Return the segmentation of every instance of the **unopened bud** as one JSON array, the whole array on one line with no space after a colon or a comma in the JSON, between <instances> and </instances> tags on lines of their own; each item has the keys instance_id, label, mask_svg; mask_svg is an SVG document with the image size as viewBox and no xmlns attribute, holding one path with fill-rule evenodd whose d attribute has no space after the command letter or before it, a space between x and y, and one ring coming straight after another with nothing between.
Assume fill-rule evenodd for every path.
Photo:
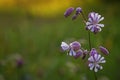
<instances>
[{"instance_id":1,"label":"unopened bud","mask_svg":"<svg viewBox=\"0 0 120 80\"><path fill-rule=\"evenodd\" d=\"M105 47L101 46L99 48L102 53L106 55L110 54L109 53L109 52Z\"/></svg>"},{"instance_id":2,"label":"unopened bud","mask_svg":"<svg viewBox=\"0 0 120 80\"><path fill-rule=\"evenodd\" d=\"M75 8L71 7L69 8L65 11L64 16L67 17L71 15L71 13L75 10L73 9Z\"/></svg>"},{"instance_id":3,"label":"unopened bud","mask_svg":"<svg viewBox=\"0 0 120 80\"><path fill-rule=\"evenodd\" d=\"M79 7L77 7L76 10L76 15L80 14L82 11L83 10Z\"/></svg>"}]
</instances>

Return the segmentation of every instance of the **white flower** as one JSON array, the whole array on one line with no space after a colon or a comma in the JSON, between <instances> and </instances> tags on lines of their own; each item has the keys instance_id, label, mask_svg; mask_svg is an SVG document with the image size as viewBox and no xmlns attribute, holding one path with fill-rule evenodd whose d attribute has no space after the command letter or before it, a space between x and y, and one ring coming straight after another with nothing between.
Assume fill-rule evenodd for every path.
<instances>
[{"instance_id":1,"label":"white flower","mask_svg":"<svg viewBox=\"0 0 120 80\"><path fill-rule=\"evenodd\" d=\"M103 56L102 58L101 55L97 54L93 54L95 55L91 56L88 58L89 64L88 66L90 67L90 70L94 70L96 73L99 69L100 70L104 68L100 65L98 64L103 63L105 63L106 62Z\"/></svg>"}]
</instances>

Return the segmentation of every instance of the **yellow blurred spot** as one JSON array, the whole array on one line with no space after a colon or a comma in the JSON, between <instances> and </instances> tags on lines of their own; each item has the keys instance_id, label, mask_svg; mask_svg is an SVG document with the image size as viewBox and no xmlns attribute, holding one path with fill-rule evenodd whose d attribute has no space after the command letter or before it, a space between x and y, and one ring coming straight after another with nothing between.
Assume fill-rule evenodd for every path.
<instances>
[{"instance_id":1,"label":"yellow blurred spot","mask_svg":"<svg viewBox=\"0 0 120 80\"><path fill-rule=\"evenodd\" d=\"M16 3L15 0L0 0L0 7L2 7L6 8L7 6L7 8L15 6Z\"/></svg>"},{"instance_id":2,"label":"yellow blurred spot","mask_svg":"<svg viewBox=\"0 0 120 80\"><path fill-rule=\"evenodd\" d=\"M66 8L70 7L71 5L75 6L73 5L78 4L81 6L80 2L81 3L84 1L80 0L81 1L75 0L76 1L70 0L0 0L0 8L5 9L3 10L7 10L11 11L9 10L13 9L12 12L15 8L15 11L18 7L18 10L22 10L23 9L25 11L30 13L31 14L44 17L50 17L57 16L61 11L66 10Z\"/></svg>"},{"instance_id":3,"label":"yellow blurred spot","mask_svg":"<svg viewBox=\"0 0 120 80\"><path fill-rule=\"evenodd\" d=\"M29 11L33 14L39 15L45 17L55 16L55 15L60 13L58 12L62 12L60 11L66 8L64 7L68 7L70 4L70 2L66 0L59 1L55 0L51 0L53 1L39 3L37 4L32 5L29 7Z\"/></svg>"}]
</instances>

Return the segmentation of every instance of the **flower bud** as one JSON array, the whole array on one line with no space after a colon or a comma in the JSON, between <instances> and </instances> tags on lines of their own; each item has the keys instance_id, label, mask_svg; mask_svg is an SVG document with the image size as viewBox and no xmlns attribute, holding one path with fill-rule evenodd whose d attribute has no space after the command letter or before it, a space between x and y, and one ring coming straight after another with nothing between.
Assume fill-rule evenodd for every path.
<instances>
[{"instance_id":1,"label":"flower bud","mask_svg":"<svg viewBox=\"0 0 120 80\"><path fill-rule=\"evenodd\" d=\"M72 16L72 20L74 20L79 16L75 14Z\"/></svg>"},{"instance_id":2,"label":"flower bud","mask_svg":"<svg viewBox=\"0 0 120 80\"><path fill-rule=\"evenodd\" d=\"M82 11L83 10L79 7L77 7L76 10L76 15L80 14Z\"/></svg>"},{"instance_id":3,"label":"flower bud","mask_svg":"<svg viewBox=\"0 0 120 80\"><path fill-rule=\"evenodd\" d=\"M71 13L75 10L73 9L75 8L71 7L69 8L65 11L64 16L67 17L71 15Z\"/></svg>"},{"instance_id":4,"label":"flower bud","mask_svg":"<svg viewBox=\"0 0 120 80\"><path fill-rule=\"evenodd\" d=\"M101 46L99 48L102 53L106 55L110 54L109 53L109 52L105 47Z\"/></svg>"},{"instance_id":5,"label":"flower bud","mask_svg":"<svg viewBox=\"0 0 120 80\"><path fill-rule=\"evenodd\" d=\"M92 48L91 52L90 50L90 56L93 56L94 54L98 54L98 53L95 48Z\"/></svg>"},{"instance_id":6,"label":"flower bud","mask_svg":"<svg viewBox=\"0 0 120 80\"><path fill-rule=\"evenodd\" d=\"M80 49L81 45L79 42L75 41L71 43L70 46L74 51L76 51Z\"/></svg>"}]
</instances>

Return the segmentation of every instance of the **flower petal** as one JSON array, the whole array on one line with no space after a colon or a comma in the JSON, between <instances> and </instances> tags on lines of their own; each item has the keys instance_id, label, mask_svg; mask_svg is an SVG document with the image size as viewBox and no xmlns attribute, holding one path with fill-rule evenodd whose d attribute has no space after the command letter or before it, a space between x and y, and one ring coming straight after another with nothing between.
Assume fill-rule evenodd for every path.
<instances>
[{"instance_id":1,"label":"flower petal","mask_svg":"<svg viewBox=\"0 0 120 80\"><path fill-rule=\"evenodd\" d=\"M97 72L98 70L97 66L96 68L95 66L94 71Z\"/></svg>"},{"instance_id":2,"label":"flower petal","mask_svg":"<svg viewBox=\"0 0 120 80\"><path fill-rule=\"evenodd\" d=\"M61 48L65 51L69 49L69 45L67 43L63 42L61 44Z\"/></svg>"},{"instance_id":3,"label":"flower petal","mask_svg":"<svg viewBox=\"0 0 120 80\"><path fill-rule=\"evenodd\" d=\"M75 56L76 54L76 53L72 48L69 53L69 56Z\"/></svg>"},{"instance_id":4,"label":"flower petal","mask_svg":"<svg viewBox=\"0 0 120 80\"><path fill-rule=\"evenodd\" d=\"M101 54L100 56L99 54L96 60L97 61L99 61L100 57L101 59Z\"/></svg>"},{"instance_id":5,"label":"flower petal","mask_svg":"<svg viewBox=\"0 0 120 80\"><path fill-rule=\"evenodd\" d=\"M90 22L86 22L86 24L87 26L91 24Z\"/></svg>"},{"instance_id":6,"label":"flower petal","mask_svg":"<svg viewBox=\"0 0 120 80\"><path fill-rule=\"evenodd\" d=\"M94 62L93 56L92 56L88 58L88 61L93 62Z\"/></svg>"},{"instance_id":7,"label":"flower petal","mask_svg":"<svg viewBox=\"0 0 120 80\"><path fill-rule=\"evenodd\" d=\"M98 22L101 17L101 15L98 15L98 18L97 20Z\"/></svg>"},{"instance_id":8,"label":"flower petal","mask_svg":"<svg viewBox=\"0 0 120 80\"><path fill-rule=\"evenodd\" d=\"M103 18L105 17L101 17L98 22L99 22L105 19Z\"/></svg>"},{"instance_id":9,"label":"flower petal","mask_svg":"<svg viewBox=\"0 0 120 80\"><path fill-rule=\"evenodd\" d=\"M97 26L102 27L104 27L104 24L97 24Z\"/></svg>"},{"instance_id":10,"label":"flower petal","mask_svg":"<svg viewBox=\"0 0 120 80\"><path fill-rule=\"evenodd\" d=\"M91 25L87 26L87 29L90 30L93 26L94 25Z\"/></svg>"},{"instance_id":11,"label":"flower petal","mask_svg":"<svg viewBox=\"0 0 120 80\"><path fill-rule=\"evenodd\" d=\"M93 71L94 65L94 64L90 64L89 66L91 71L92 69Z\"/></svg>"}]
</instances>

